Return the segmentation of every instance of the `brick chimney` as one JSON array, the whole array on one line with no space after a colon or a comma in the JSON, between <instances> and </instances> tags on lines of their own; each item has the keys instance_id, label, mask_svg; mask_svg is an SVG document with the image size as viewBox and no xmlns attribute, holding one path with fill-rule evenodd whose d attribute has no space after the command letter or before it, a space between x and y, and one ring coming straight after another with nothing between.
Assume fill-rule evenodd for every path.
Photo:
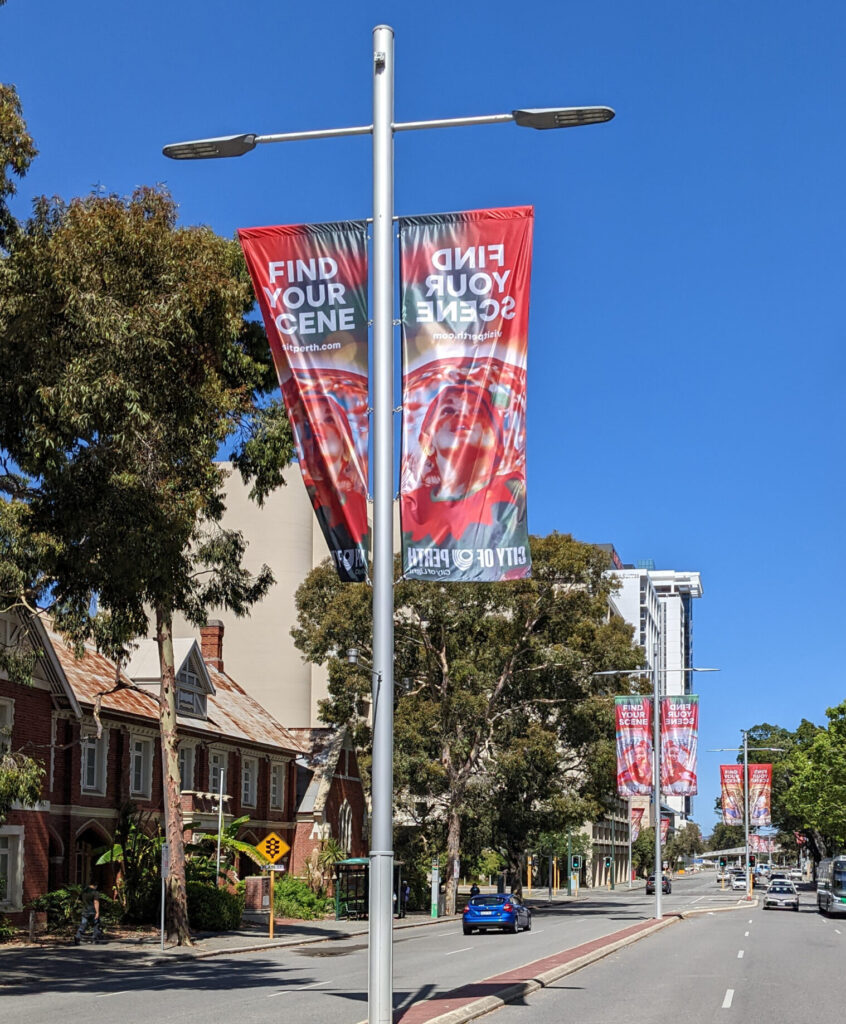
<instances>
[{"instance_id":1,"label":"brick chimney","mask_svg":"<svg viewBox=\"0 0 846 1024\"><path fill-rule=\"evenodd\" d=\"M217 671L224 672L222 653L224 626L223 622L219 620L210 620L208 624L201 628L201 651L205 662Z\"/></svg>"}]
</instances>

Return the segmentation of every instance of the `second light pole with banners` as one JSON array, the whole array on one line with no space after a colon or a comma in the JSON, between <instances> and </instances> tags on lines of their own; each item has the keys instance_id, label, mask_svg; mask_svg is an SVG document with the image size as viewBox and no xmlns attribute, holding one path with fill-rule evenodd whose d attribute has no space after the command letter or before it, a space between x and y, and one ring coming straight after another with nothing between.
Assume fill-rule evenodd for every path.
<instances>
[{"instance_id":1,"label":"second light pole with banners","mask_svg":"<svg viewBox=\"0 0 846 1024\"><path fill-rule=\"evenodd\" d=\"M393 139L396 132L426 129L508 123L538 129L566 128L605 122L614 117L614 111L604 106L564 108L523 109L501 114L409 122L394 122L394 32L389 26L381 25L373 29L372 72L373 119L371 125L273 134L246 133L167 145L163 154L174 159L200 159L241 156L261 144L371 134L373 155L372 294L373 347L371 389L373 450L372 471L373 517L372 578L373 626L373 695L372 808L370 870L368 1004L370 1024L390 1024L392 1019L393 735L393 500L394 496L393 401L393 311L394 293L393 208L394 178Z\"/></svg>"}]
</instances>

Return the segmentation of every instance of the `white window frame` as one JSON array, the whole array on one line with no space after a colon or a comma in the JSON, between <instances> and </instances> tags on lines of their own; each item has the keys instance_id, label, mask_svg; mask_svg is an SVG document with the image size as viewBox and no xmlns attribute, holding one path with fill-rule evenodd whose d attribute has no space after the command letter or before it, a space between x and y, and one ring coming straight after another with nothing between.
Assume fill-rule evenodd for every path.
<instances>
[{"instance_id":1,"label":"white window frame","mask_svg":"<svg viewBox=\"0 0 846 1024\"><path fill-rule=\"evenodd\" d=\"M178 757L180 781L180 787L182 792L190 792L195 791L195 774L196 768L195 747L195 743L183 741L179 744L178 751Z\"/></svg>"},{"instance_id":2,"label":"white window frame","mask_svg":"<svg viewBox=\"0 0 846 1024\"><path fill-rule=\"evenodd\" d=\"M0 755L11 750L11 739L14 726L14 711L15 701L11 698L0 697Z\"/></svg>"},{"instance_id":3,"label":"white window frame","mask_svg":"<svg viewBox=\"0 0 846 1024\"><path fill-rule=\"evenodd\" d=\"M192 717L207 718L207 696L200 675L189 668L183 667L176 676L176 702L177 714Z\"/></svg>"},{"instance_id":4,"label":"white window frame","mask_svg":"<svg viewBox=\"0 0 846 1024\"><path fill-rule=\"evenodd\" d=\"M229 763L229 756L227 751L221 749L209 748L209 792L218 796L220 789L220 778L216 776L218 772L223 772L224 797L227 795L226 790L229 786L229 779L227 778ZM219 764L215 764L215 760L219 760Z\"/></svg>"},{"instance_id":5,"label":"white window frame","mask_svg":"<svg viewBox=\"0 0 846 1024\"><path fill-rule=\"evenodd\" d=\"M269 772L269 806L271 810L285 811L285 793L287 778L287 763L283 761L271 761Z\"/></svg>"},{"instance_id":6,"label":"white window frame","mask_svg":"<svg viewBox=\"0 0 846 1024\"><path fill-rule=\"evenodd\" d=\"M80 784L81 792L86 795L106 796L109 730L103 729L100 739L92 730L83 734L80 745L81 749L81 773ZM93 748L95 752L94 770L95 778L92 784L87 784L88 750Z\"/></svg>"},{"instance_id":7,"label":"white window frame","mask_svg":"<svg viewBox=\"0 0 846 1024\"><path fill-rule=\"evenodd\" d=\"M349 853L352 843L352 807L345 798L339 809L338 816L338 841L345 853Z\"/></svg>"},{"instance_id":8,"label":"white window frame","mask_svg":"<svg viewBox=\"0 0 846 1024\"><path fill-rule=\"evenodd\" d=\"M253 808L257 807L258 775L259 763L257 757L250 757L244 756L241 761L241 806ZM248 776L248 769L252 770L251 777Z\"/></svg>"},{"instance_id":9,"label":"white window frame","mask_svg":"<svg viewBox=\"0 0 846 1024\"><path fill-rule=\"evenodd\" d=\"M154 752L154 743L151 737L133 734L130 737L130 796L151 799L152 789L153 764ZM141 760L141 783L140 788L136 786L136 758L140 756ZM136 745L141 745L143 749L139 753L136 749Z\"/></svg>"},{"instance_id":10,"label":"white window frame","mask_svg":"<svg viewBox=\"0 0 846 1024\"><path fill-rule=\"evenodd\" d=\"M0 892L0 911L9 912L21 911L23 907L23 884L24 838L25 830L23 826L0 826L0 839L4 839L5 857L7 872L6 878L5 893Z\"/></svg>"}]
</instances>

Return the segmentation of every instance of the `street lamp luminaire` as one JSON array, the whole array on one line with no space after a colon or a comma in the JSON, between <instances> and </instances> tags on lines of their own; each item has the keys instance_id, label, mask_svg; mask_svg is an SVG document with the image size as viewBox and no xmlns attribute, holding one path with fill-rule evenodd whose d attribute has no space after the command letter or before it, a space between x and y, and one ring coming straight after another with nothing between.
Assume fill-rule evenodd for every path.
<instances>
[{"instance_id":1,"label":"street lamp luminaire","mask_svg":"<svg viewBox=\"0 0 846 1024\"><path fill-rule=\"evenodd\" d=\"M662 884L663 868L661 830L661 748L660 725L660 691L657 658L653 658L651 671L653 686L653 797L655 841L654 867L655 887L655 908L654 917L659 920L662 916ZM645 675L643 668L630 670L609 670L593 673L596 676L625 675ZM686 667L672 670L685 673L692 672L718 672L719 668Z\"/></svg>"},{"instance_id":2,"label":"street lamp luminaire","mask_svg":"<svg viewBox=\"0 0 846 1024\"><path fill-rule=\"evenodd\" d=\"M615 111L605 106L516 110L503 114L400 123L394 123L394 32L389 26L381 25L373 29L373 122L366 126L264 135L250 133L165 145L163 154L174 159L203 159L241 156L262 144L368 134L372 135L373 173L373 368L372 372L373 494L372 597L373 615L373 725L372 736L368 1007L370 1024L390 1024L392 1019L393 733L393 700L378 701L378 692L383 684L387 693L393 692L393 300L393 137L395 132L435 128L468 126L511 122L540 130L581 126L612 120Z\"/></svg>"}]
</instances>

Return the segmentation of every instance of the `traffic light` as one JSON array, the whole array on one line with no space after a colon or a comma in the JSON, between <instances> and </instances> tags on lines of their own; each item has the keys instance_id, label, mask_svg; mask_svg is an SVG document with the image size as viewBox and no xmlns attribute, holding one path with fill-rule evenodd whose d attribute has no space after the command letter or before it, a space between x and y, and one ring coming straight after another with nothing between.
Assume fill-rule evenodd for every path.
<instances>
[{"instance_id":1,"label":"traffic light","mask_svg":"<svg viewBox=\"0 0 846 1024\"><path fill-rule=\"evenodd\" d=\"M727 864L727 860L726 857L720 857L719 860L719 865L721 869L725 868Z\"/></svg>"},{"instance_id":2,"label":"traffic light","mask_svg":"<svg viewBox=\"0 0 846 1024\"><path fill-rule=\"evenodd\" d=\"M612 860L610 856L606 856L605 859L605 866L606 868L610 868L612 863Z\"/></svg>"},{"instance_id":3,"label":"traffic light","mask_svg":"<svg viewBox=\"0 0 846 1024\"><path fill-rule=\"evenodd\" d=\"M751 868L754 868L756 863L756 857L754 854L750 854L749 857L749 864Z\"/></svg>"},{"instance_id":4,"label":"traffic light","mask_svg":"<svg viewBox=\"0 0 846 1024\"><path fill-rule=\"evenodd\" d=\"M572 870L580 870L581 864L581 856L572 856Z\"/></svg>"}]
</instances>

